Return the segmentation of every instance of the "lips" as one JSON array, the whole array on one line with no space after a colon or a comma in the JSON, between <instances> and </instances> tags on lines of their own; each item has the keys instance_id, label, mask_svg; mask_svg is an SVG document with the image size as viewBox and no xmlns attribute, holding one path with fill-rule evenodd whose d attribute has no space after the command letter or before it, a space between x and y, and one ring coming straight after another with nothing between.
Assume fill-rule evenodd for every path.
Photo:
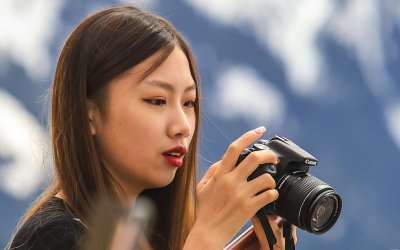
<instances>
[{"instance_id":1,"label":"lips","mask_svg":"<svg viewBox=\"0 0 400 250\"><path fill-rule=\"evenodd\" d=\"M185 154L187 151L186 147L182 146L178 146L162 153L162 154L165 160L171 165L175 167L181 167L183 162L183 158Z\"/></svg>"}]
</instances>

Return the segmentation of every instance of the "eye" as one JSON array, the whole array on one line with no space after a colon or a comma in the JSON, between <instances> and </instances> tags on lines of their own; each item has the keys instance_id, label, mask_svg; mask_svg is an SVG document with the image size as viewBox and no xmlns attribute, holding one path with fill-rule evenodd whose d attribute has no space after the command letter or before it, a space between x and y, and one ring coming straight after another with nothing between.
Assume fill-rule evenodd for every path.
<instances>
[{"instance_id":1,"label":"eye","mask_svg":"<svg viewBox=\"0 0 400 250\"><path fill-rule=\"evenodd\" d=\"M146 102L155 106L161 106L167 103L166 102L164 99L142 99Z\"/></svg>"},{"instance_id":2,"label":"eye","mask_svg":"<svg viewBox=\"0 0 400 250\"><path fill-rule=\"evenodd\" d=\"M196 100L191 100L193 101L188 101L184 103L184 106L190 108L191 108L195 107L197 103Z\"/></svg>"}]
</instances>

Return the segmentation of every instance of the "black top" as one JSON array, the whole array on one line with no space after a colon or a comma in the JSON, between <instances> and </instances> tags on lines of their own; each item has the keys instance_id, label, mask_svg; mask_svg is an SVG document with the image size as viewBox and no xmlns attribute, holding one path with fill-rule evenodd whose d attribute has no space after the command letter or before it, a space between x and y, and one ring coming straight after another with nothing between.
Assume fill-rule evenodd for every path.
<instances>
[{"instance_id":1,"label":"black top","mask_svg":"<svg viewBox=\"0 0 400 250\"><path fill-rule=\"evenodd\" d=\"M68 207L61 198L52 197L41 206L23 225L16 234L12 242L11 247L12 250L39 249L47 250L54 249L60 250L79 249L82 243L83 235L87 230L83 224L77 219L72 216Z\"/></svg>"}]
</instances>

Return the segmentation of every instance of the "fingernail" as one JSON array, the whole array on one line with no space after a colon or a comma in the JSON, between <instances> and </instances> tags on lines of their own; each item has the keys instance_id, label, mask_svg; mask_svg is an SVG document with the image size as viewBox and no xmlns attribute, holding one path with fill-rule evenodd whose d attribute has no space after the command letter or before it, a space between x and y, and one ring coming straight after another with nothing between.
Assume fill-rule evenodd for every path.
<instances>
[{"instance_id":1,"label":"fingernail","mask_svg":"<svg viewBox=\"0 0 400 250\"><path fill-rule=\"evenodd\" d=\"M280 161L280 160L277 156L277 161L279 165Z\"/></svg>"},{"instance_id":2,"label":"fingernail","mask_svg":"<svg viewBox=\"0 0 400 250\"><path fill-rule=\"evenodd\" d=\"M259 127L255 129L254 130L255 133L257 134L261 134L265 132L266 130L267 129L263 126L262 126L260 127Z\"/></svg>"}]
</instances>

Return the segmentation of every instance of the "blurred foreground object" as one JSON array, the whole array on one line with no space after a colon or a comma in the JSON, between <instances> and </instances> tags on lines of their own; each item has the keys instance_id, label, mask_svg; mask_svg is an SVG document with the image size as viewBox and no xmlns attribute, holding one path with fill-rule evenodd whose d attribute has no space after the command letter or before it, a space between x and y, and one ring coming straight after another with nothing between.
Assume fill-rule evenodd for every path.
<instances>
[{"instance_id":1,"label":"blurred foreground object","mask_svg":"<svg viewBox=\"0 0 400 250\"><path fill-rule=\"evenodd\" d=\"M117 200L107 197L102 197L94 203L95 207L94 212L90 219L89 224L88 233L84 250L117 250L149 249L149 244L146 238L146 234L153 224L155 215L155 209L153 204L148 198L138 198L135 203L128 206L122 206Z\"/></svg>"}]
</instances>

